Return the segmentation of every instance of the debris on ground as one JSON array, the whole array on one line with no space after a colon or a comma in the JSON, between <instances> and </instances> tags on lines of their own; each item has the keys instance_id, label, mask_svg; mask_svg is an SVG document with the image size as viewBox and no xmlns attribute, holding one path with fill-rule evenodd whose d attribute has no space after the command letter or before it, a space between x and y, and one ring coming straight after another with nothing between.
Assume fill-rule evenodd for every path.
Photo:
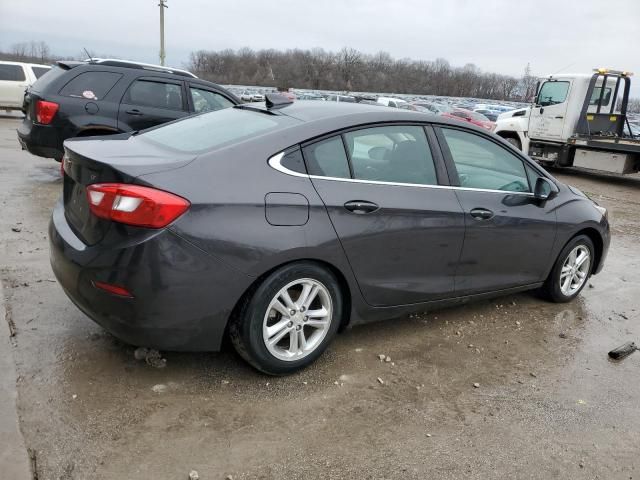
<instances>
[{"instance_id":1,"label":"debris on ground","mask_svg":"<svg viewBox=\"0 0 640 480\"><path fill-rule=\"evenodd\" d=\"M473 383L473 387L475 388L479 388L480 386L480 384L476 382L477 383Z\"/></svg>"},{"instance_id":2,"label":"debris on ground","mask_svg":"<svg viewBox=\"0 0 640 480\"><path fill-rule=\"evenodd\" d=\"M381 377L377 377L377 380L380 384L384 384L384 382L382 378Z\"/></svg>"},{"instance_id":3,"label":"debris on ground","mask_svg":"<svg viewBox=\"0 0 640 480\"><path fill-rule=\"evenodd\" d=\"M199 480L200 478L198 472L195 470L193 470L189 472L188 480Z\"/></svg>"},{"instance_id":4,"label":"debris on ground","mask_svg":"<svg viewBox=\"0 0 640 480\"><path fill-rule=\"evenodd\" d=\"M537 378L537 376L534 372L530 372L529 375L534 378Z\"/></svg>"},{"instance_id":5,"label":"debris on ground","mask_svg":"<svg viewBox=\"0 0 640 480\"><path fill-rule=\"evenodd\" d=\"M22 232L21 231L22 229L18 227L12 227L11 230L16 233Z\"/></svg>"},{"instance_id":6,"label":"debris on ground","mask_svg":"<svg viewBox=\"0 0 640 480\"><path fill-rule=\"evenodd\" d=\"M162 393L166 392L168 388L167 385L161 384L157 384L152 387L152 391L155 393Z\"/></svg>"},{"instance_id":7,"label":"debris on ground","mask_svg":"<svg viewBox=\"0 0 640 480\"><path fill-rule=\"evenodd\" d=\"M635 351L640 349L634 342L630 341L623 344L608 352L609 357L616 360L619 360L624 358L635 352Z\"/></svg>"},{"instance_id":8,"label":"debris on ground","mask_svg":"<svg viewBox=\"0 0 640 480\"><path fill-rule=\"evenodd\" d=\"M149 365L155 368L162 368L166 367L167 360L161 356L160 352L154 349L149 349L145 358L145 362Z\"/></svg>"},{"instance_id":9,"label":"debris on ground","mask_svg":"<svg viewBox=\"0 0 640 480\"><path fill-rule=\"evenodd\" d=\"M386 356L385 361L386 362L388 363L391 362L391 358L388 356Z\"/></svg>"},{"instance_id":10,"label":"debris on ground","mask_svg":"<svg viewBox=\"0 0 640 480\"><path fill-rule=\"evenodd\" d=\"M564 339L568 338L567 334L563 332L559 334L559 337L563 339Z\"/></svg>"},{"instance_id":11,"label":"debris on ground","mask_svg":"<svg viewBox=\"0 0 640 480\"><path fill-rule=\"evenodd\" d=\"M384 354L378 354L378 357L380 361L384 361L386 357L386 355Z\"/></svg>"},{"instance_id":12,"label":"debris on ground","mask_svg":"<svg viewBox=\"0 0 640 480\"><path fill-rule=\"evenodd\" d=\"M428 437L428 438L432 437L432 435L428 433L427 432L426 437Z\"/></svg>"}]
</instances>

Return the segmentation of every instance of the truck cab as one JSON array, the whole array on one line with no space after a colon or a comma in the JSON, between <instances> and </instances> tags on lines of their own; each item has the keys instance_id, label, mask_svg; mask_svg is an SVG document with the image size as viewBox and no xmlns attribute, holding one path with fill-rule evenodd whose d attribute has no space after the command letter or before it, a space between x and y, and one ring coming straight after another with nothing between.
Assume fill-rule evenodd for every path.
<instances>
[{"instance_id":1,"label":"truck cab","mask_svg":"<svg viewBox=\"0 0 640 480\"><path fill-rule=\"evenodd\" d=\"M495 132L542 164L563 167L571 166L620 174L637 172L640 168L640 141L632 136L626 115L631 73L597 68L592 74L571 74L553 75L539 79L535 101L529 108L498 116Z\"/></svg>"}]
</instances>

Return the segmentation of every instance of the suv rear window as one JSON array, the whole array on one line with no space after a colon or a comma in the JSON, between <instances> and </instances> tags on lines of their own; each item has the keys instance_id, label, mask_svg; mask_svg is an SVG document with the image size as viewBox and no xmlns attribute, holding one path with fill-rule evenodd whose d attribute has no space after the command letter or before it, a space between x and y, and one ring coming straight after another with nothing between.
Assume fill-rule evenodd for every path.
<instances>
[{"instance_id":1,"label":"suv rear window","mask_svg":"<svg viewBox=\"0 0 640 480\"><path fill-rule=\"evenodd\" d=\"M0 64L0 80L9 81L23 81L26 79L25 74L23 69L21 65L4 64Z\"/></svg>"},{"instance_id":2,"label":"suv rear window","mask_svg":"<svg viewBox=\"0 0 640 480\"><path fill-rule=\"evenodd\" d=\"M78 75L70 81L60 90L59 95L64 96L90 99L93 100L102 100L122 76L122 74L110 72L98 71L89 71Z\"/></svg>"},{"instance_id":3,"label":"suv rear window","mask_svg":"<svg viewBox=\"0 0 640 480\"><path fill-rule=\"evenodd\" d=\"M69 72L69 70L62 68L58 66L55 66L49 70L48 69L48 74L38 78L32 86L30 90L43 93L49 86L61 77Z\"/></svg>"},{"instance_id":4,"label":"suv rear window","mask_svg":"<svg viewBox=\"0 0 640 480\"><path fill-rule=\"evenodd\" d=\"M283 126L299 122L290 117L282 116L273 116L263 113L249 111L236 108L228 108L191 117L159 127L141 134L140 137L183 152L201 152L213 149L225 144L241 140L271 131Z\"/></svg>"}]
</instances>

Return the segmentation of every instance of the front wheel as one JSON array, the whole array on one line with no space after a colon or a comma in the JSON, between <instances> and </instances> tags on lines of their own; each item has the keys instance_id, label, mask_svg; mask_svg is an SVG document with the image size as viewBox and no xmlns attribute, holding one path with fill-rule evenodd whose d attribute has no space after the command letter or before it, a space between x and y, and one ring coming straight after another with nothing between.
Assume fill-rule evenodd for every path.
<instances>
[{"instance_id":1,"label":"front wheel","mask_svg":"<svg viewBox=\"0 0 640 480\"><path fill-rule=\"evenodd\" d=\"M340 324L343 304L342 292L335 276L325 268L310 262L302 262L285 266L270 274L257 288L241 307L239 314L230 325L230 337L235 348L241 356L257 369L270 375L281 375L290 373L308 366L321 355L335 335Z\"/></svg>"},{"instance_id":2,"label":"front wheel","mask_svg":"<svg viewBox=\"0 0 640 480\"><path fill-rule=\"evenodd\" d=\"M591 274L594 258L595 249L593 243L589 237L585 235L579 235L568 242L561 252L543 288L544 291L549 299L555 302L561 303L570 301L577 296L584 287Z\"/></svg>"}]
</instances>

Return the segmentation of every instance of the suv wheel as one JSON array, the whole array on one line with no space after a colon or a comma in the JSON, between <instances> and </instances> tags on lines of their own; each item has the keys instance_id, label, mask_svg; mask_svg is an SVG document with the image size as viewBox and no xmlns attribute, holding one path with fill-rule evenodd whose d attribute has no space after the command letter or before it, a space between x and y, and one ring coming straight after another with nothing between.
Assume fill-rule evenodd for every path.
<instances>
[{"instance_id":1,"label":"suv wheel","mask_svg":"<svg viewBox=\"0 0 640 480\"><path fill-rule=\"evenodd\" d=\"M233 320L230 326L230 337L238 353L253 366L262 372L273 375L281 375L290 373L308 366L320 356L333 338L340 324L343 302L341 290L335 276L329 271L314 263L304 262L285 266L269 275L259 286L242 307L237 318Z\"/></svg>"}]
</instances>

